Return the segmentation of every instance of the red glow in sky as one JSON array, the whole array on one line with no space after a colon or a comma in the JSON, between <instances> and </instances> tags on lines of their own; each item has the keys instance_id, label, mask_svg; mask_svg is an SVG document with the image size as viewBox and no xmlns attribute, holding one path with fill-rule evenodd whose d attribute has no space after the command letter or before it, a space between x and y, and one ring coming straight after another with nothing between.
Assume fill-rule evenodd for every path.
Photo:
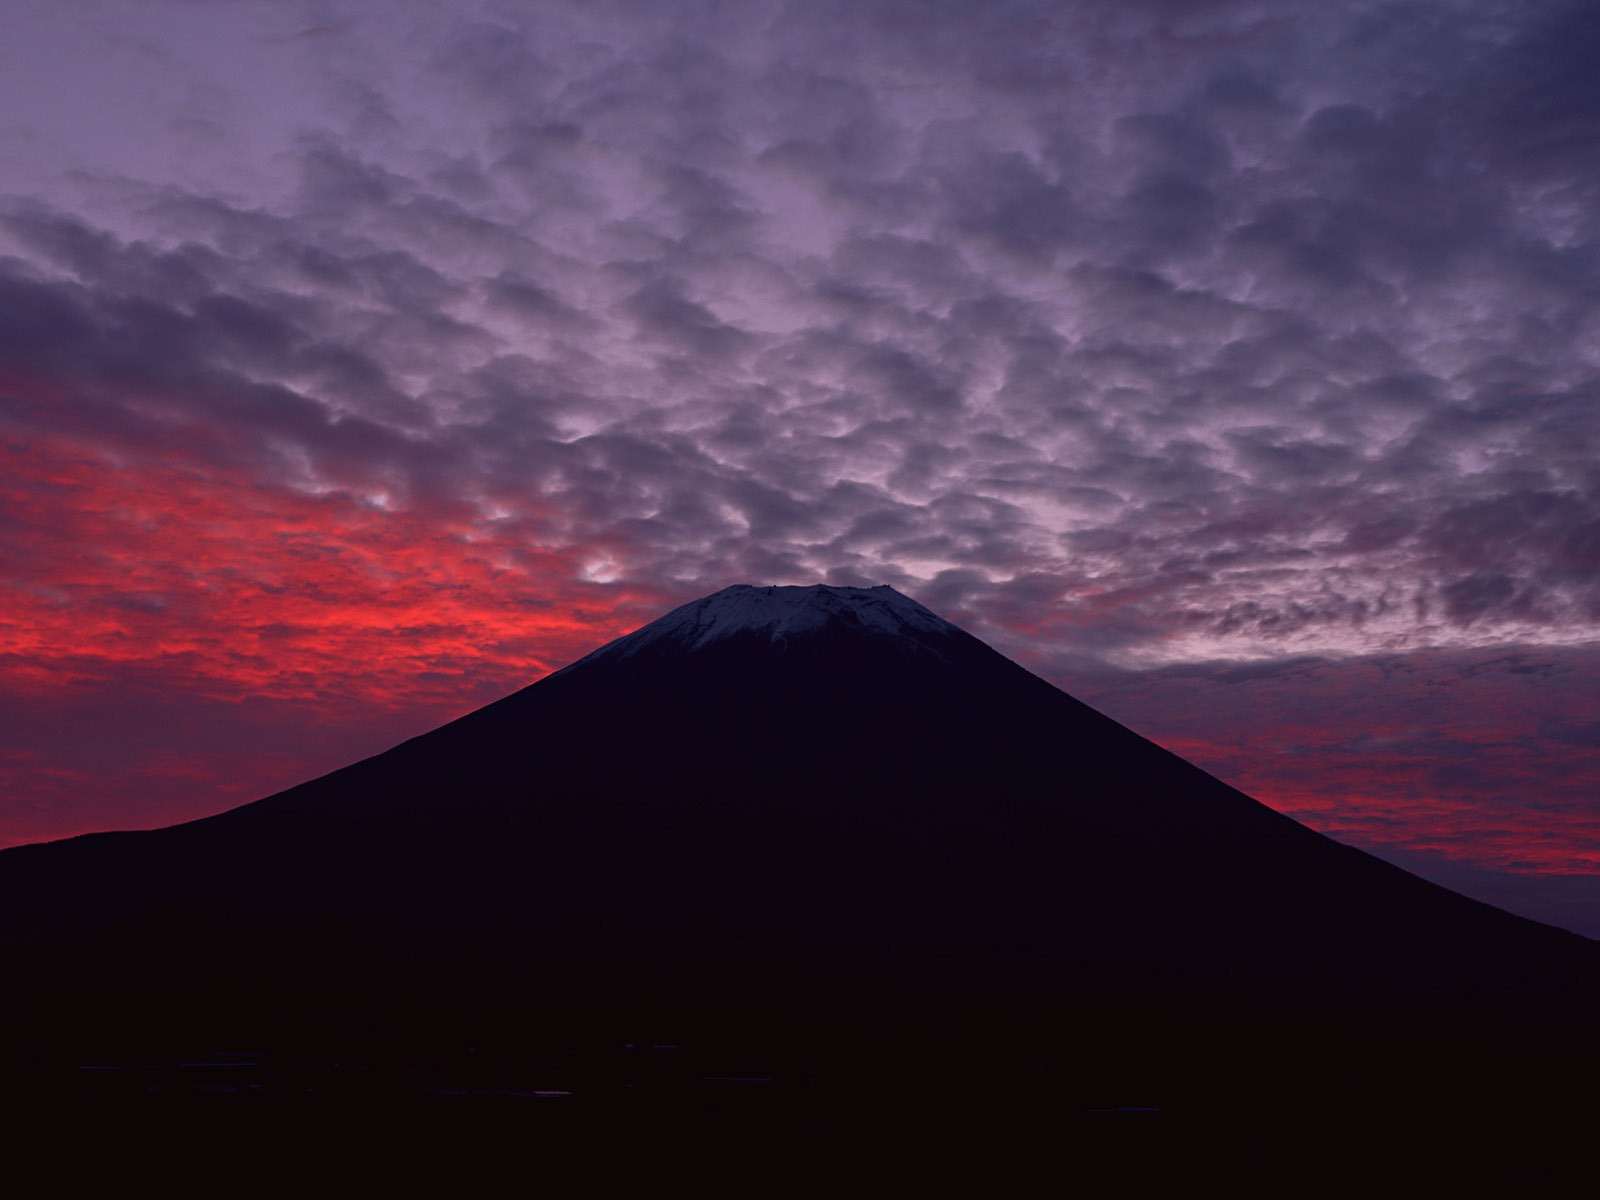
<instances>
[{"instance_id":1,"label":"red glow in sky","mask_svg":"<svg viewBox=\"0 0 1600 1200\"><path fill-rule=\"evenodd\" d=\"M499 530L383 510L339 491L314 496L178 467L131 466L66 446L32 444L25 449L2 445L5 503L14 535L8 548L8 622L0 636L9 685L17 691L113 677L129 666L161 671L222 698L246 695L302 699L325 688L335 695L359 664L359 698L396 706L460 697L461 682L488 663L502 680L541 674L624 629L617 599L576 587L551 594L576 573L570 554L531 549L515 527ZM17 577L25 563L32 578Z\"/></svg>"},{"instance_id":2,"label":"red glow in sky","mask_svg":"<svg viewBox=\"0 0 1600 1200\"><path fill-rule=\"evenodd\" d=\"M341 492L310 495L217 472L128 462L66 441L0 444L0 500L11 534L0 562L8 618L0 628L0 696L9 711L64 705L64 720L89 697L136 689L179 708L237 709L243 701L294 709L307 727L369 723L409 733L525 685L639 623L635 613L654 598L576 582L571 555L531 548L518 522L498 526L388 512ZM244 802L270 779L294 783L313 763L327 770L341 762L280 749L281 768L254 780L236 778L246 753L217 746L125 748L133 760L111 780L22 743L4 748L15 774L0 838L11 844L123 824L140 826L219 807L211 792ZM162 789L188 800L148 808L134 799ZM71 793L94 817L86 824L59 811ZM117 735L93 727L61 732L64 741Z\"/></svg>"},{"instance_id":3,"label":"red glow in sky","mask_svg":"<svg viewBox=\"0 0 1600 1200\"><path fill-rule=\"evenodd\" d=\"M1479 895L1535 880L1569 889L1544 914L1600 936L1600 498L1594 129L1594 12L1541 0L1434 20L1424 5L1365 10L1290 0L1268 21L1252 6L986 4L981 15L936 7L908 23L896 4L723 6L710 22L692 5L344 3L337 23L277 0L0 5L0 155L0 844L181 820L243 803L419 733L529 682L672 606L734 582L891 584L1067 689L1309 824L1408 862L1443 864Z\"/></svg>"}]
</instances>

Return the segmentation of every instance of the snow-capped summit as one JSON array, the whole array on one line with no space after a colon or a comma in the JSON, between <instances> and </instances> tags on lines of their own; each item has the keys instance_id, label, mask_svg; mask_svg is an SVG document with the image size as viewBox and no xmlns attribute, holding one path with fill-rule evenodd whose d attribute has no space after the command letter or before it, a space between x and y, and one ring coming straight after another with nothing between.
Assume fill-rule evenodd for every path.
<instances>
[{"instance_id":1,"label":"snow-capped summit","mask_svg":"<svg viewBox=\"0 0 1600 1200\"><path fill-rule=\"evenodd\" d=\"M1600 947L1455 896L1295 823L1125 728L890 588L733 586L684 606L528 687L383 753L227 813L161 831L103 835L0 852L0 960L35 964L10 971L0 995L0 1063L32 1061L42 1026L71 1030L70 1054L98 1053L117 1019L130 1046L168 1045L170 1018L208 997L202 1026L212 1044L273 1044L293 1031L358 1030L405 1062L485 1027L484 1045L615 1046L629 1029L666 1028L763 1062L812 1041L844 1076L881 1079L882 1063L995 1063L997 1090L1021 1080L1083 1081L1087 1027L1105 1049L1096 1092L1128 1087L1128 1048L1152 1047L1130 1077L1171 1067L1174 1094L1194 1097L1229 1079L1240 1097L1277 1096L1303 1072L1306 1028L1327 1031L1326 1065L1299 1102L1418 1058L1413 1029L1441 1029L1440 1054L1476 1079L1494 1037L1512 1064L1549 1062L1549 1071L1481 1089L1473 1110L1488 1112L1507 1095L1586 1096L1600 1053L1574 1060L1600 1006ZM1561 1053L1527 1053L1529 1030L1540 1030Z\"/></svg>"},{"instance_id":2,"label":"snow-capped summit","mask_svg":"<svg viewBox=\"0 0 1600 1200\"><path fill-rule=\"evenodd\" d=\"M630 656L647 647L665 643L684 649L698 649L740 634L760 634L781 645L794 635L816 632L830 626L898 637L944 637L961 632L958 628L887 585L865 588L821 585L803 586L768 586L734 585L682 606L634 632L603 647L588 658Z\"/></svg>"}]
</instances>

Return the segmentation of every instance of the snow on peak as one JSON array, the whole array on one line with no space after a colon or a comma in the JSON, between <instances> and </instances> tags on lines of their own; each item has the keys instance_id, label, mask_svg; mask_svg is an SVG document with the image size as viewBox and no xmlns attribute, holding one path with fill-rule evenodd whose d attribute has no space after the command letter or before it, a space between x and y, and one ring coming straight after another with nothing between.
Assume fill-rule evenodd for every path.
<instances>
[{"instance_id":1,"label":"snow on peak","mask_svg":"<svg viewBox=\"0 0 1600 1200\"><path fill-rule=\"evenodd\" d=\"M865 588L826 586L767 586L735 585L680 607L597 652L630 654L646 646L666 640L693 650L742 632L766 633L774 642L785 641L789 635L818 630L834 622L893 636L956 633L957 628L887 585Z\"/></svg>"}]
</instances>

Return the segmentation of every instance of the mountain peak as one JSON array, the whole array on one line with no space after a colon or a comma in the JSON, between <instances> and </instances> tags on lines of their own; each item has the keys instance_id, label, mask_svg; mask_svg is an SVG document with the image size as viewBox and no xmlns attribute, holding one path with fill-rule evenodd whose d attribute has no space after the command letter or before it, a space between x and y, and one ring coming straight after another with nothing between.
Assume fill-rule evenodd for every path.
<instances>
[{"instance_id":1,"label":"mountain peak","mask_svg":"<svg viewBox=\"0 0 1600 1200\"><path fill-rule=\"evenodd\" d=\"M596 656L629 656L648 646L667 643L694 650L739 635L765 635L774 643L786 642L791 636L816 632L830 626L897 637L958 634L958 628L887 585L865 588L822 585L800 586L734 585L676 608L655 621L597 651Z\"/></svg>"}]
</instances>

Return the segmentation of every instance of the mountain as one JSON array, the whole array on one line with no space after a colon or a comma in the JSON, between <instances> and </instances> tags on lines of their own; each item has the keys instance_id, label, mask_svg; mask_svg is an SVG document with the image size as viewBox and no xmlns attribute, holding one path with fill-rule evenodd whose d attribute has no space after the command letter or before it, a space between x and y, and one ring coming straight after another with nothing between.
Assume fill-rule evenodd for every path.
<instances>
[{"instance_id":1,"label":"mountain","mask_svg":"<svg viewBox=\"0 0 1600 1200\"><path fill-rule=\"evenodd\" d=\"M642 1036L830 1080L918 1070L1072 1081L1073 1095L1129 1089L1167 1097L1326 1096L1330 1078L1361 1079L1368 1093L1449 1096L1568 1086L1594 1055L1588 1024L1600 991L1600 945L1460 897L1302 827L1099 714L891 588L737 586L684 606L509 697L377 756L223 815L151 832L102 834L0 852L0 950L15 969L1 1008L0 1059L41 1053L135 1055L175 1046L270 1045L285 1053L412 1058L468 1042L545 1060L591 1046L594 1071L613 1047Z\"/></svg>"}]
</instances>

